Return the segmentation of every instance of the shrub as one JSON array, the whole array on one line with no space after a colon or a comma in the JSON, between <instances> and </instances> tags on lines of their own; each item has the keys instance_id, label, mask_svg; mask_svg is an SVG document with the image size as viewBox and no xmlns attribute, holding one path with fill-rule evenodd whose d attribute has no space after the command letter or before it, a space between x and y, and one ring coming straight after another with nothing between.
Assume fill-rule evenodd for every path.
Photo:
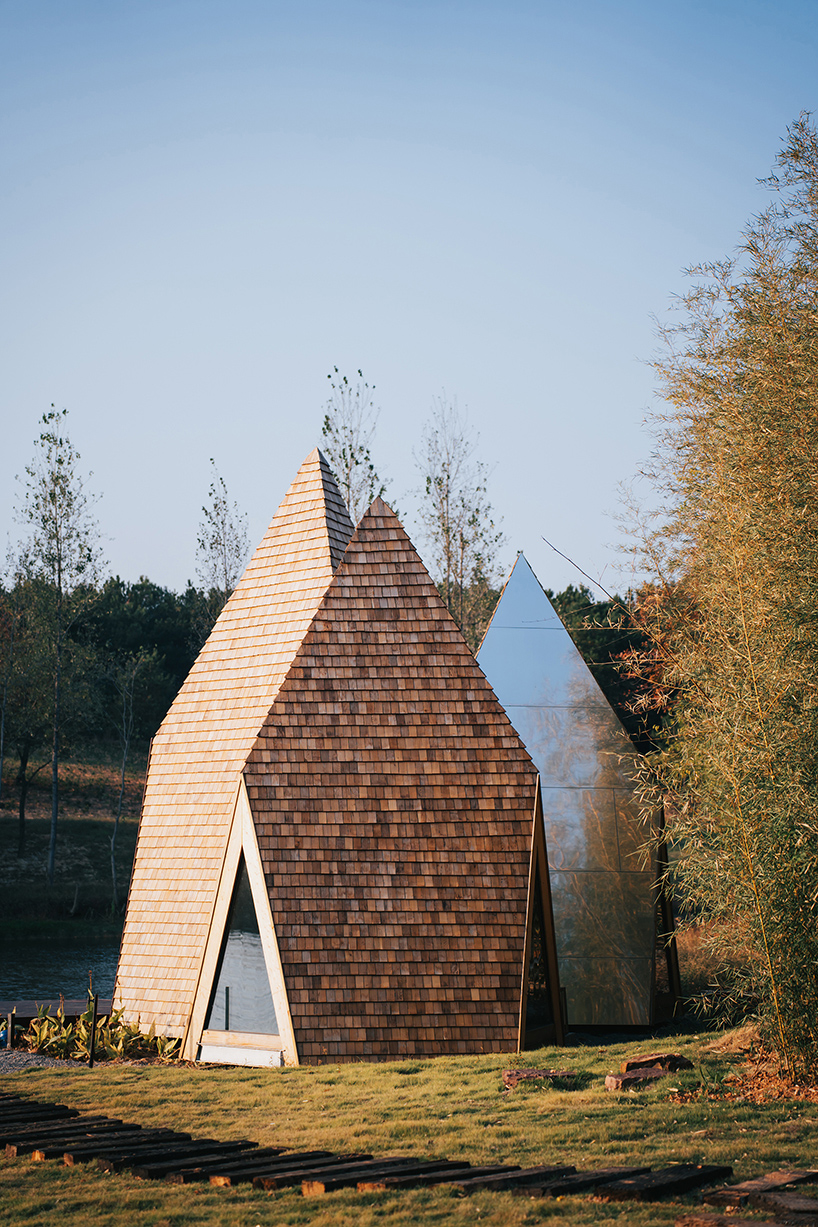
<instances>
[{"instance_id":1,"label":"shrub","mask_svg":"<svg viewBox=\"0 0 818 1227\"><path fill-rule=\"evenodd\" d=\"M147 1033L142 1032L138 1023L123 1022L121 1009L98 1017L94 1041L94 1060L111 1060L155 1057L163 1061L175 1059L179 1054L179 1039L157 1035L153 1024ZM75 1022L67 1022L62 1004L53 1016L45 1006L39 1006L38 1014L23 1037L30 1050L61 1059L88 1060L90 1053L90 1040L93 1017L93 999L89 997L88 1006Z\"/></svg>"}]
</instances>

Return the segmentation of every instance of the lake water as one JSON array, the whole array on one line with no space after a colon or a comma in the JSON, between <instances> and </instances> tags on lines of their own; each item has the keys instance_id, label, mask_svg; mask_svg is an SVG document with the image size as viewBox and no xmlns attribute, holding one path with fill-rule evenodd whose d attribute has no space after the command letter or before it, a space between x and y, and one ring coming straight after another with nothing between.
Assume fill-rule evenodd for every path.
<instances>
[{"instance_id":1,"label":"lake water","mask_svg":"<svg viewBox=\"0 0 818 1227\"><path fill-rule=\"evenodd\" d=\"M61 994L68 999L84 998L89 988L89 968L92 975L93 991L104 999L112 996L119 949L119 943L63 946L52 943L1 943L0 948L0 1000L57 1000Z\"/></svg>"}]
</instances>

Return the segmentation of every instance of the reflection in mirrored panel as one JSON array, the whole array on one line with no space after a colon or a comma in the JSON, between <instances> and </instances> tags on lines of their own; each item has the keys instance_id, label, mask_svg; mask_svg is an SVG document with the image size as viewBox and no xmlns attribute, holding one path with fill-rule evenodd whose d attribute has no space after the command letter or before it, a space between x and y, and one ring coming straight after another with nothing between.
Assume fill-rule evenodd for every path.
<instances>
[{"instance_id":1,"label":"reflection in mirrored panel","mask_svg":"<svg viewBox=\"0 0 818 1227\"><path fill-rule=\"evenodd\" d=\"M253 899L244 859L242 854L227 921L223 945L205 1025L206 1029L274 1035L279 1033Z\"/></svg>"},{"instance_id":2,"label":"reflection in mirrored panel","mask_svg":"<svg viewBox=\"0 0 818 1227\"><path fill-rule=\"evenodd\" d=\"M543 899L539 871L536 871L532 917L531 947L525 1007L526 1011L526 1030L530 1034L554 1022L551 1004L551 988L548 976L546 936L543 924Z\"/></svg>"},{"instance_id":3,"label":"reflection in mirrored panel","mask_svg":"<svg viewBox=\"0 0 818 1227\"><path fill-rule=\"evenodd\" d=\"M653 968L651 960L580 959L560 958L560 982L566 993L568 1018L582 1019L585 1026L636 1026L644 1024L644 1019L650 1015Z\"/></svg>"},{"instance_id":4,"label":"reflection in mirrored panel","mask_svg":"<svg viewBox=\"0 0 818 1227\"><path fill-rule=\"evenodd\" d=\"M543 634L542 629L513 627L503 628L503 636L496 635L481 648L480 663L488 675L488 670L503 674L505 690L509 704L528 706L549 705L600 705L600 692L593 677L580 659L583 669L576 668L576 648L559 623L561 634L552 626ZM539 665L543 648L548 651L548 676L544 675Z\"/></svg>"},{"instance_id":5,"label":"reflection in mirrored panel","mask_svg":"<svg viewBox=\"0 0 818 1227\"><path fill-rule=\"evenodd\" d=\"M542 797L549 865L553 870L603 870L616 871L620 867L617 841L615 795L614 790L605 788L591 789L542 787Z\"/></svg>"},{"instance_id":6,"label":"reflection in mirrored panel","mask_svg":"<svg viewBox=\"0 0 818 1227\"><path fill-rule=\"evenodd\" d=\"M639 807L632 791L616 790L614 794L615 800L617 829L619 844L620 865L622 870L634 872L650 869L654 859L653 853L646 853L646 845L651 835L648 824L640 816Z\"/></svg>"},{"instance_id":7,"label":"reflection in mirrored panel","mask_svg":"<svg viewBox=\"0 0 818 1227\"><path fill-rule=\"evenodd\" d=\"M558 955L574 957L612 957L630 959L652 956L655 920L652 886L656 876L649 874L625 874L618 872L576 873L558 872L551 875L552 902L555 914L562 918L556 935Z\"/></svg>"},{"instance_id":8,"label":"reflection in mirrored panel","mask_svg":"<svg viewBox=\"0 0 818 1227\"><path fill-rule=\"evenodd\" d=\"M623 756L632 753L630 741L611 709L574 707L517 706L502 704L539 769L543 786L629 788L626 766L621 761ZM493 678L488 677L494 688L498 689Z\"/></svg>"},{"instance_id":9,"label":"reflection in mirrored panel","mask_svg":"<svg viewBox=\"0 0 818 1227\"><path fill-rule=\"evenodd\" d=\"M653 858L641 851L649 833L639 817L632 786L634 754L632 744L523 556L519 556L477 656L480 664L540 772L543 807L561 982L568 990L570 1025L649 1024L651 1016L655 923Z\"/></svg>"}]
</instances>

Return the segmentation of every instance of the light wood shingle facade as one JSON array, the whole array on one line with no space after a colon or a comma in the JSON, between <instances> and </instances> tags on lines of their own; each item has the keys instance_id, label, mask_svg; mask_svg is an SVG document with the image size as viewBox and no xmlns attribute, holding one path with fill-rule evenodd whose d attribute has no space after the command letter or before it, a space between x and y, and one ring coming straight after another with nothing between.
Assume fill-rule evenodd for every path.
<instances>
[{"instance_id":1,"label":"light wood shingle facade","mask_svg":"<svg viewBox=\"0 0 818 1227\"><path fill-rule=\"evenodd\" d=\"M154 739L117 976L116 996L129 1015L168 1034L183 1036L188 1024L212 917L236 800L237 784L249 753L354 530L325 460L316 449L305 461Z\"/></svg>"}]
</instances>

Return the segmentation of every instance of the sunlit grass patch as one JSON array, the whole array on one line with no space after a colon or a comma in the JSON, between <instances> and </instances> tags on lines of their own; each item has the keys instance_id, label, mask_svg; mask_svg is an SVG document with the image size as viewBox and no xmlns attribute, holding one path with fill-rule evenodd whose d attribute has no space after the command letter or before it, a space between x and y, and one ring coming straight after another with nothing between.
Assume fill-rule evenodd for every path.
<instances>
[{"instance_id":1,"label":"sunlit grass patch","mask_svg":"<svg viewBox=\"0 0 818 1227\"><path fill-rule=\"evenodd\" d=\"M370 1064L337 1064L280 1070L112 1065L96 1069L38 1070L6 1076L3 1088L141 1122L223 1139L251 1138L263 1145L469 1159L471 1163L572 1164L580 1169L645 1163L655 1168L672 1162L729 1163L740 1179L787 1164L813 1166L818 1140L818 1105L789 1099L758 1104L734 1097L730 1075L741 1072L746 1046L712 1051L713 1035L682 1035L657 1040L604 1043L523 1054L523 1059L501 1054ZM488 1222L494 1224L626 1222L633 1225L673 1223L679 1203L644 1207L600 1204L583 1195L552 1202L487 1192L465 1199L446 1189L360 1195L351 1190L305 1201L297 1191L261 1195L242 1186L233 1190L146 1184L128 1176L108 1177L88 1169L0 1161L0 1221L52 1224L56 1213L63 1224L237 1224L385 1225ZM659 1048L682 1052L694 1062L694 1070L676 1073L633 1094L605 1092L602 1081L625 1057ZM576 1090L545 1086L535 1092L502 1092L502 1070L513 1066L581 1069L588 1081Z\"/></svg>"}]
</instances>

